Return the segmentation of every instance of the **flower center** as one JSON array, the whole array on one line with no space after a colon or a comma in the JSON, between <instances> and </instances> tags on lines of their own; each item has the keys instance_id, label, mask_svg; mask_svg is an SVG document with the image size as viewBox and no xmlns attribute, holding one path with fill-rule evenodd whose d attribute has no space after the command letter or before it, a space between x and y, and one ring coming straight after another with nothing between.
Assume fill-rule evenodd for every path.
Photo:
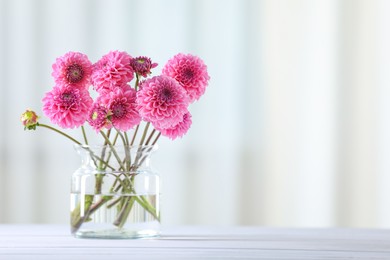
<instances>
[{"instance_id":1,"label":"flower center","mask_svg":"<svg viewBox=\"0 0 390 260\"><path fill-rule=\"evenodd\" d=\"M123 104L119 103L112 105L111 109L113 114L116 118L120 118L124 117L127 111L125 106Z\"/></svg>"},{"instance_id":2,"label":"flower center","mask_svg":"<svg viewBox=\"0 0 390 260\"><path fill-rule=\"evenodd\" d=\"M184 70L183 73L184 78L188 80L192 79L194 75L194 72L190 69L188 68Z\"/></svg>"},{"instance_id":3,"label":"flower center","mask_svg":"<svg viewBox=\"0 0 390 260\"><path fill-rule=\"evenodd\" d=\"M172 98L172 92L171 90L167 88L163 88L160 93L160 100L164 101L166 102L171 100Z\"/></svg>"},{"instance_id":4,"label":"flower center","mask_svg":"<svg viewBox=\"0 0 390 260\"><path fill-rule=\"evenodd\" d=\"M71 93L66 92L61 95L61 100L64 106L69 107L73 105L75 101L75 95L72 93Z\"/></svg>"},{"instance_id":5,"label":"flower center","mask_svg":"<svg viewBox=\"0 0 390 260\"><path fill-rule=\"evenodd\" d=\"M99 114L98 113L97 111L94 111L92 115L92 120L96 120L97 119Z\"/></svg>"},{"instance_id":6,"label":"flower center","mask_svg":"<svg viewBox=\"0 0 390 260\"><path fill-rule=\"evenodd\" d=\"M73 64L69 66L68 66L66 70L66 77L70 84L71 83L76 83L82 80L84 73L83 68L78 64Z\"/></svg>"}]
</instances>

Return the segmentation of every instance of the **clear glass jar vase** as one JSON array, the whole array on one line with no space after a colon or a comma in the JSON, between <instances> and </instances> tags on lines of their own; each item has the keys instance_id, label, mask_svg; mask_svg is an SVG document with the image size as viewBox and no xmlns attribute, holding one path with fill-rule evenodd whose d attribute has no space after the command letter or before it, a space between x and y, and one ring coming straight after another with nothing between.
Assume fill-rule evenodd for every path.
<instances>
[{"instance_id":1,"label":"clear glass jar vase","mask_svg":"<svg viewBox=\"0 0 390 260\"><path fill-rule=\"evenodd\" d=\"M160 178L158 174L150 165L150 155L158 148L154 146L110 146L76 146L76 150L82 157L82 166L73 173L71 187L71 232L76 238L142 238L158 236L160 232Z\"/></svg>"}]
</instances>

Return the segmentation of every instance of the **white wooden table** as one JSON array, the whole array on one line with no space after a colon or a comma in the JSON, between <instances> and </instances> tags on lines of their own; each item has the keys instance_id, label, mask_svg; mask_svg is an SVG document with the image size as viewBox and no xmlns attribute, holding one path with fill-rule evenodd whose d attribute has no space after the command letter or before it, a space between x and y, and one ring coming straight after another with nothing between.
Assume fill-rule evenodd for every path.
<instances>
[{"instance_id":1,"label":"white wooden table","mask_svg":"<svg viewBox=\"0 0 390 260\"><path fill-rule=\"evenodd\" d=\"M4 260L23 259L57 260L66 259L91 259L95 260L106 259L241 259L294 259L298 260L315 259L373 259L390 260L390 230L354 229L296 229L249 227L188 227L166 228L162 237L154 239L136 240L100 240L78 239L71 237L66 226L47 225L0 225L0 259Z\"/></svg>"}]
</instances>

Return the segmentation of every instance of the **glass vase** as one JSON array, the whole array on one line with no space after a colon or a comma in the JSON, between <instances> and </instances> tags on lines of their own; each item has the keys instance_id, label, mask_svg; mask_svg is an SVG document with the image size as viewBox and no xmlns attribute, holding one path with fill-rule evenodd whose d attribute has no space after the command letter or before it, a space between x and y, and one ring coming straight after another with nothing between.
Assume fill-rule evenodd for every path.
<instances>
[{"instance_id":1,"label":"glass vase","mask_svg":"<svg viewBox=\"0 0 390 260\"><path fill-rule=\"evenodd\" d=\"M150 165L150 155L158 148L155 146L76 146L76 150L82 158L82 166L75 171L72 177L71 190L71 233L77 238L115 238L119 239L132 238L144 238L158 236L160 232L160 178L158 174Z\"/></svg>"}]
</instances>

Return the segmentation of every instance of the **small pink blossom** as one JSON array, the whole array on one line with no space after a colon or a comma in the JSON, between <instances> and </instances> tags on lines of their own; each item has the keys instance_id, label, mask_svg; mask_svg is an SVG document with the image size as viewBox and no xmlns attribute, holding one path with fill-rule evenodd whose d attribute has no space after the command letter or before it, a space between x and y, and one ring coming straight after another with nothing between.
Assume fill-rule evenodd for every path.
<instances>
[{"instance_id":1,"label":"small pink blossom","mask_svg":"<svg viewBox=\"0 0 390 260\"><path fill-rule=\"evenodd\" d=\"M177 138L177 137L181 137L186 134L190 127L192 123L192 117L190 113L188 111L187 113L183 115L183 118L181 122L174 126L169 128L161 129L156 128L156 130L159 130L163 136L165 136L173 140Z\"/></svg>"},{"instance_id":2,"label":"small pink blossom","mask_svg":"<svg viewBox=\"0 0 390 260\"><path fill-rule=\"evenodd\" d=\"M111 115L109 109L102 105L98 102L95 102L92 107L92 108L89 113L88 119L87 120L88 122L95 131L98 132L102 129L105 128L110 129L112 126L111 122L109 119Z\"/></svg>"},{"instance_id":3,"label":"small pink blossom","mask_svg":"<svg viewBox=\"0 0 390 260\"><path fill-rule=\"evenodd\" d=\"M54 123L58 125L63 128L72 128L77 127L83 124L86 120L88 116L88 113L92 105L93 101L88 92L85 88L80 89L69 86L55 86L51 91L46 93L43 99L43 111L46 116Z\"/></svg>"},{"instance_id":4,"label":"small pink blossom","mask_svg":"<svg viewBox=\"0 0 390 260\"><path fill-rule=\"evenodd\" d=\"M102 57L98 62L94 64L92 75L92 83L95 89L100 93L108 90L109 91L114 88L118 86L122 86L126 84L131 81L134 77L134 70L130 64L132 57L125 52L116 51L112 51Z\"/></svg>"},{"instance_id":5,"label":"small pink blossom","mask_svg":"<svg viewBox=\"0 0 390 260\"><path fill-rule=\"evenodd\" d=\"M189 103L187 95L185 91L176 80L166 76L157 76L146 80L142 83L141 88L137 93L137 100L139 112L143 119L153 123L153 125L159 128L169 128L179 123L182 119L184 114L188 112L187 108Z\"/></svg>"},{"instance_id":6,"label":"small pink blossom","mask_svg":"<svg viewBox=\"0 0 390 260\"><path fill-rule=\"evenodd\" d=\"M136 91L131 88L127 88L117 87L111 91L104 94L99 98L101 104L108 108L110 113L110 117L109 118L115 128L122 131L126 131L130 129L141 122L141 117L138 112L136 102Z\"/></svg>"},{"instance_id":7,"label":"small pink blossom","mask_svg":"<svg viewBox=\"0 0 390 260\"><path fill-rule=\"evenodd\" d=\"M86 55L78 52L69 52L62 56L57 58L55 63L52 66L53 71L52 74L57 85L60 86L71 86L80 88L84 88L88 89L90 82L91 75L92 71L92 64Z\"/></svg>"},{"instance_id":8,"label":"small pink blossom","mask_svg":"<svg viewBox=\"0 0 390 260\"><path fill-rule=\"evenodd\" d=\"M143 56L141 56L139 57L133 58L131 61L131 65L133 69L135 72L136 73L141 76L146 77L150 74L151 74L151 69L157 67L158 64L156 63L152 63L151 59L147 57Z\"/></svg>"},{"instance_id":9,"label":"small pink blossom","mask_svg":"<svg viewBox=\"0 0 390 260\"><path fill-rule=\"evenodd\" d=\"M184 55L186 54L179 53L169 60L162 70L162 74L176 79L187 92L191 103L199 99L203 95L208 84L208 81L210 78L207 71L207 67L204 63L199 57L190 54Z\"/></svg>"}]
</instances>

